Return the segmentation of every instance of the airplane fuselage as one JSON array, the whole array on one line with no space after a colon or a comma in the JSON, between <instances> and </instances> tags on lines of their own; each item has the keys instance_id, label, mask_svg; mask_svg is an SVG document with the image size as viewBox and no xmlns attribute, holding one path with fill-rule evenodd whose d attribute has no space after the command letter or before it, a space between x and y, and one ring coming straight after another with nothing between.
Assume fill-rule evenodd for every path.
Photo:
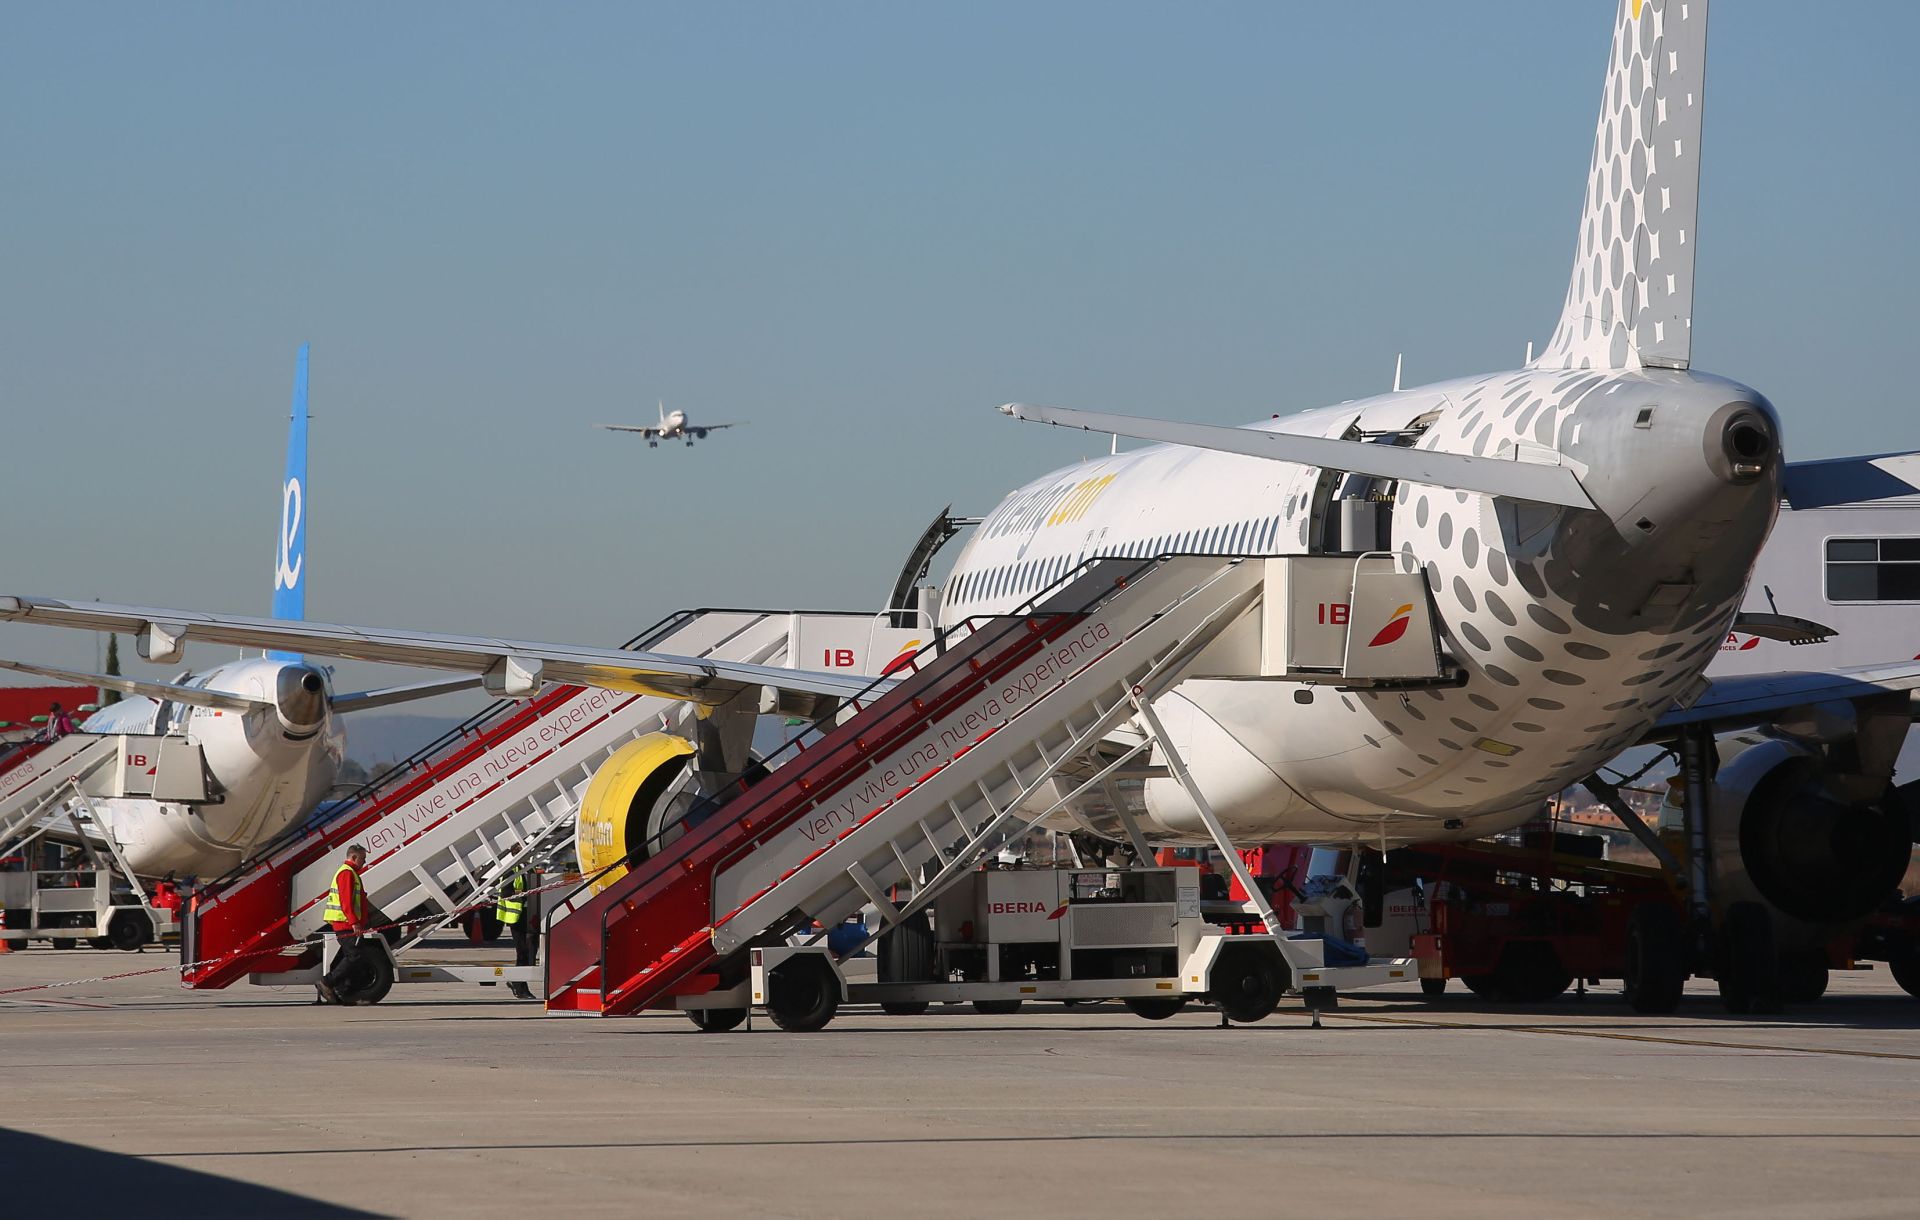
<instances>
[{"instance_id":1,"label":"airplane fuselage","mask_svg":"<svg viewBox=\"0 0 1920 1220\"><path fill-rule=\"evenodd\" d=\"M1156 707L1226 829L1239 841L1422 841L1475 838L1525 821L1544 800L1638 739L1706 667L1727 632L1778 506L1781 458L1777 415L1755 390L1710 375L1650 368L1627 372L1528 369L1440 383L1255 424L1254 428L1571 466L1597 507L1570 509L1179 446L1151 446L1056 471L1013 492L980 525L949 577L944 619L1013 611L1086 557L1191 552L1260 555L1340 553L1339 501L1390 501L1389 536L1367 546L1395 554L1402 571L1425 571L1443 647L1466 677L1461 687L1400 691L1341 690L1280 680L1187 680ZM1200 841L1206 834L1189 797L1173 780L1151 779L1144 784L1144 827L1159 837ZM1108 820L1090 828L1118 836Z\"/></svg>"},{"instance_id":2,"label":"airplane fuselage","mask_svg":"<svg viewBox=\"0 0 1920 1220\"><path fill-rule=\"evenodd\" d=\"M217 876L240 862L252 849L289 826L317 804L334 781L344 754L344 730L326 707L323 673L304 662L256 658L225 663L182 683L231 693L275 705L249 712L201 707L140 696L120 700L87 719L85 731L97 733L175 733L201 747L209 780L209 802L191 804L135 798L96 800L94 804L134 871L144 876Z\"/></svg>"}]
</instances>

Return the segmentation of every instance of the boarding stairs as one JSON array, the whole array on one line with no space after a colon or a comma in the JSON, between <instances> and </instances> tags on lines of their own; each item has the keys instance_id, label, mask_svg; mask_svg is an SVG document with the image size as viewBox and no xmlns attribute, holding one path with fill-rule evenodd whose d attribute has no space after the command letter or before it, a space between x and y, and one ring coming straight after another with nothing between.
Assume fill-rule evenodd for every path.
<instances>
[{"instance_id":1,"label":"boarding stairs","mask_svg":"<svg viewBox=\"0 0 1920 1220\"><path fill-rule=\"evenodd\" d=\"M298 968L309 935L321 929L325 895L348 843L369 849L363 880L371 907L409 922L400 948L411 948L496 892L518 866L548 856L573 830L575 812L595 771L610 755L636 737L685 722L687 706L660 697L561 685L522 702L498 702L381 777L348 804L288 835L194 896L182 941L185 986L220 989L251 974L273 974ZM908 635L885 625L884 616L824 612L697 610L679 612L626 644L628 649L760 664L798 664L801 641L827 637L852 642L858 671L889 658L888 641Z\"/></svg>"},{"instance_id":2,"label":"boarding stairs","mask_svg":"<svg viewBox=\"0 0 1920 1220\"><path fill-rule=\"evenodd\" d=\"M116 795L111 786L121 770L129 741L150 741L155 739L73 733L10 760L13 764L0 774L0 856L8 855L42 833L71 824L82 834L85 815L63 816L63 806L81 792L91 795Z\"/></svg>"},{"instance_id":3,"label":"boarding stairs","mask_svg":"<svg viewBox=\"0 0 1920 1220\"><path fill-rule=\"evenodd\" d=\"M545 975L549 1009L623 1014L738 985L747 946L777 943L818 923L828 928L868 904L891 926L993 851L1101 784L1148 747L1144 736L1115 758L1101 744L1157 695L1185 677L1250 671L1246 648L1257 649L1263 565L1223 556L1178 556L1155 560L1093 560L1018 615L974 620L952 633L943 650L923 649L903 681L874 687L851 703L838 725L817 736L802 736L769 761L768 774L611 885L551 904ZM894 905L909 890L910 906Z\"/></svg>"}]
</instances>

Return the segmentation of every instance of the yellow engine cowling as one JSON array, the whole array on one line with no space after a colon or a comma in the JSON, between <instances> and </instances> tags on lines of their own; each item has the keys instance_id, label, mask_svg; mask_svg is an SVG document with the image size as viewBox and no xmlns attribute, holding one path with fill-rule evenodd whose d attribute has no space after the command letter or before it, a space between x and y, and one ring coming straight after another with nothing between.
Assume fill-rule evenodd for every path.
<instances>
[{"instance_id":1,"label":"yellow engine cowling","mask_svg":"<svg viewBox=\"0 0 1920 1220\"><path fill-rule=\"evenodd\" d=\"M685 737L656 731L634 740L616 751L595 771L577 815L576 848L582 874L589 876L608 869L593 885L596 892L625 875L627 861L646 854L647 824L650 814L685 771L696 749Z\"/></svg>"}]
</instances>

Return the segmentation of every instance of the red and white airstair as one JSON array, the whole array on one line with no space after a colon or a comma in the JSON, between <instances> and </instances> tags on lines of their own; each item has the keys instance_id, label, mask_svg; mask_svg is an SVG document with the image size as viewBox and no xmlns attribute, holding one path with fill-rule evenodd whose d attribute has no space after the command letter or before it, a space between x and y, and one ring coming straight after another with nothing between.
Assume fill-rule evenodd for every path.
<instances>
[{"instance_id":1,"label":"red and white airstair","mask_svg":"<svg viewBox=\"0 0 1920 1220\"><path fill-rule=\"evenodd\" d=\"M367 846L366 892L371 905L393 917L410 917L402 952L491 895L521 862L540 858L572 832L578 805L597 767L627 742L691 715L685 705L652 696L570 686L552 688L525 702L499 702L394 769L348 804L276 843L224 878L201 888L189 906L182 943L185 986L220 989L252 974L263 982L283 981L312 961L306 937L320 928L325 894L348 843ZM818 667L818 641L835 641L827 662L875 673L912 634L887 625L886 616L786 611L704 610L680 612L627 644L627 648L751 663Z\"/></svg>"},{"instance_id":2,"label":"red and white airstair","mask_svg":"<svg viewBox=\"0 0 1920 1220\"><path fill-rule=\"evenodd\" d=\"M721 989L741 990L748 947L780 944L817 921L826 928L868 905L890 926L1012 839L1107 780L1148 746L1146 736L1116 759L1103 743L1161 692L1189 675L1253 672L1244 648L1257 646L1263 564L1218 556L1180 556L1156 560L1098 560L1023 615L977 620L951 635L943 650L922 650L904 681L877 686L847 709L836 728L797 740L771 760L768 775L598 894L582 890L550 909L546 961L548 1008L622 1015Z\"/></svg>"},{"instance_id":3,"label":"red and white airstair","mask_svg":"<svg viewBox=\"0 0 1920 1220\"><path fill-rule=\"evenodd\" d=\"M150 776L146 759L157 756L164 738L73 733L49 743L30 743L10 752L0 773L0 856L9 855L41 834L52 830L64 838L79 836L89 841L99 841L100 829L93 826L84 804L68 805L83 794L91 796L140 795L142 776ZM143 787L151 793L150 779Z\"/></svg>"}]
</instances>

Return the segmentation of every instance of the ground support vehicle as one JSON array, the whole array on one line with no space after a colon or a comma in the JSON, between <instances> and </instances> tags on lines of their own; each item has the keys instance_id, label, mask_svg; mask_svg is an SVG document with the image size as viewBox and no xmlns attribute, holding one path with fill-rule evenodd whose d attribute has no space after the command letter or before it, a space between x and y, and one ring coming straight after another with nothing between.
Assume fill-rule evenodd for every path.
<instances>
[{"instance_id":1,"label":"ground support vehicle","mask_svg":"<svg viewBox=\"0 0 1920 1220\"><path fill-rule=\"evenodd\" d=\"M1119 1000L1150 1021L1170 1017L1192 1002L1210 1003L1227 1020L1250 1023L1268 1016L1288 990L1306 991L1313 1007L1331 1006L1336 990L1413 979L1418 967L1409 958L1344 968L1326 966L1321 940L1231 931L1203 917L1197 870L1177 867L1052 869L987 867L974 871L941 893L918 922L902 922L879 939L879 982L851 981L825 944L765 946L752 949L748 1000L785 1030L810 1031L826 1026L843 1003L877 1004L890 1014L914 1015L937 1003L971 1002L982 1014L1012 1014L1025 1002ZM696 1010L696 1024L713 1029L719 1021ZM711 994L687 999L712 1003L736 998Z\"/></svg>"},{"instance_id":2,"label":"ground support vehicle","mask_svg":"<svg viewBox=\"0 0 1920 1220\"><path fill-rule=\"evenodd\" d=\"M1389 859L1389 887L1414 880L1425 901L1429 930L1414 937L1412 946L1428 994L1443 992L1447 980L1458 979L1477 995L1506 1002L1533 1003L1554 999L1579 981L1623 980L1630 1002L1659 1011L1676 1002L1687 973L1681 934L1683 907L1670 880L1660 869L1598 859L1565 848L1577 846L1573 836L1553 835L1532 846L1483 842L1394 852Z\"/></svg>"},{"instance_id":3,"label":"ground support vehicle","mask_svg":"<svg viewBox=\"0 0 1920 1220\"><path fill-rule=\"evenodd\" d=\"M55 948L71 948L83 940L98 949L117 948L132 952L178 933L173 910L154 906L144 891L109 869L69 869L0 873L0 906L6 910L5 930L0 930L0 940L16 943L46 939Z\"/></svg>"}]
</instances>

